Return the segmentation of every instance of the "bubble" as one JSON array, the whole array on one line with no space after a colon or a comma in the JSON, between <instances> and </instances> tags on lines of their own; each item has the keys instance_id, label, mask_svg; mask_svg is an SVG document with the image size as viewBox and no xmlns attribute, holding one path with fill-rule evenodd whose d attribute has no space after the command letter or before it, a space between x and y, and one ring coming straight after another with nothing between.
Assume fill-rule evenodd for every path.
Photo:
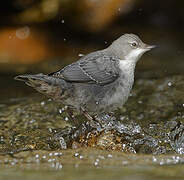
<instances>
[{"instance_id":1,"label":"bubble","mask_svg":"<svg viewBox=\"0 0 184 180\"><path fill-rule=\"evenodd\" d=\"M28 38L30 34L30 28L27 26L23 26L25 27L19 28L16 30L16 37L23 40L24 39Z\"/></svg>"}]
</instances>

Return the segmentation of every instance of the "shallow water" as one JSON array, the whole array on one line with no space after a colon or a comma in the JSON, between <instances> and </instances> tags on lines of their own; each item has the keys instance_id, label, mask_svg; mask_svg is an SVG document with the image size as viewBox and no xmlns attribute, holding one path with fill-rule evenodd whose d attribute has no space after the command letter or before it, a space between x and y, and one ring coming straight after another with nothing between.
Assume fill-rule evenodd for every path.
<instances>
[{"instance_id":1,"label":"shallow water","mask_svg":"<svg viewBox=\"0 0 184 180\"><path fill-rule=\"evenodd\" d=\"M75 176L75 179L110 179L114 178L119 179L153 179L158 178L165 179L182 178L184 175L183 168L184 156L174 155L161 156L139 155L125 154L118 152L112 152L93 149L78 149L76 150L54 151L44 151L24 152L16 154L15 157L3 156L0 161L1 165L0 177L3 179L11 179L12 177L22 179L31 179L33 178L48 179L52 178L57 179L62 178L69 179L73 179Z\"/></svg>"},{"instance_id":2,"label":"shallow water","mask_svg":"<svg viewBox=\"0 0 184 180\"><path fill-rule=\"evenodd\" d=\"M130 179L134 180L141 179L149 179L153 180L157 178L162 179L183 179L184 174L183 173L183 167L176 166L162 167L157 167L153 166L151 167L139 166L125 167L121 168L117 167L115 168L111 167L105 168L99 168L82 166L78 168L74 168L69 166L70 167L62 167L64 168L58 171L45 169L47 170L40 169L34 170L27 169L21 170L16 168L6 169L1 169L0 176L2 179L6 179L8 180L14 178L18 178L21 180L26 178L27 179L39 178L40 179L64 179L73 179L75 176L75 179L87 179L92 180L98 178L103 180L104 179ZM176 172L174 173L170 173L174 171Z\"/></svg>"}]
</instances>

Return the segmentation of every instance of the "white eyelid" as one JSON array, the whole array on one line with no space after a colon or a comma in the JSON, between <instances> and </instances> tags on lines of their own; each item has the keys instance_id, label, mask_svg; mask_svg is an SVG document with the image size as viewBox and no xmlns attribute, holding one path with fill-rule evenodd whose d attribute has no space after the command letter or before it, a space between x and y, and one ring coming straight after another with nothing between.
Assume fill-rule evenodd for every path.
<instances>
[{"instance_id":1,"label":"white eyelid","mask_svg":"<svg viewBox=\"0 0 184 180\"><path fill-rule=\"evenodd\" d=\"M134 41L135 42L132 42L129 44L133 47L135 47L139 44L138 43ZM133 46L134 43L135 43L137 45Z\"/></svg>"}]
</instances>

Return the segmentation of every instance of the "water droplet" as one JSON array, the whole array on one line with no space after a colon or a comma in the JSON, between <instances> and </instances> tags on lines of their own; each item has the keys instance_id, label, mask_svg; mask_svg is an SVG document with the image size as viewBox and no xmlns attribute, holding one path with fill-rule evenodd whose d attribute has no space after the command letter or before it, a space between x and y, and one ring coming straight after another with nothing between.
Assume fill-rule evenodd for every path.
<instances>
[{"instance_id":1,"label":"water droplet","mask_svg":"<svg viewBox=\"0 0 184 180\"><path fill-rule=\"evenodd\" d=\"M59 109L59 113L62 114L63 112L63 110L61 109Z\"/></svg>"},{"instance_id":2,"label":"water droplet","mask_svg":"<svg viewBox=\"0 0 184 180\"><path fill-rule=\"evenodd\" d=\"M46 155L44 155L43 154L42 159L46 159Z\"/></svg>"},{"instance_id":3,"label":"water droplet","mask_svg":"<svg viewBox=\"0 0 184 180\"><path fill-rule=\"evenodd\" d=\"M64 120L67 121L70 119L67 117L66 116Z\"/></svg>"},{"instance_id":4,"label":"water droplet","mask_svg":"<svg viewBox=\"0 0 184 180\"><path fill-rule=\"evenodd\" d=\"M15 162L11 162L11 164L13 167L16 163Z\"/></svg>"},{"instance_id":5,"label":"water droplet","mask_svg":"<svg viewBox=\"0 0 184 180\"><path fill-rule=\"evenodd\" d=\"M99 159L96 159L94 164L96 167L99 163Z\"/></svg>"},{"instance_id":6,"label":"water droplet","mask_svg":"<svg viewBox=\"0 0 184 180\"><path fill-rule=\"evenodd\" d=\"M61 156L63 154L60 152L55 152L54 155L57 156Z\"/></svg>"},{"instance_id":7,"label":"water droplet","mask_svg":"<svg viewBox=\"0 0 184 180\"><path fill-rule=\"evenodd\" d=\"M105 159L105 157L101 155L99 155L97 156L101 159Z\"/></svg>"},{"instance_id":8,"label":"water droplet","mask_svg":"<svg viewBox=\"0 0 184 180\"><path fill-rule=\"evenodd\" d=\"M153 162L157 162L157 158L156 160L155 156L152 157Z\"/></svg>"},{"instance_id":9,"label":"water droplet","mask_svg":"<svg viewBox=\"0 0 184 180\"><path fill-rule=\"evenodd\" d=\"M168 85L169 87L173 85L172 84L171 82L168 82Z\"/></svg>"},{"instance_id":10,"label":"water droplet","mask_svg":"<svg viewBox=\"0 0 184 180\"><path fill-rule=\"evenodd\" d=\"M79 153L75 153L74 156L77 157L79 156Z\"/></svg>"},{"instance_id":11,"label":"water droplet","mask_svg":"<svg viewBox=\"0 0 184 180\"><path fill-rule=\"evenodd\" d=\"M45 102L43 100L40 104L42 105L40 106L44 106L45 104Z\"/></svg>"},{"instance_id":12,"label":"water droplet","mask_svg":"<svg viewBox=\"0 0 184 180\"><path fill-rule=\"evenodd\" d=\"M53 128L49 128L48 130L51 134L53 132L52 129Z\"/></svg>"},{"instance_id":13,"label":"water droplet","mask_svg":"<svg viewBox=\"0 0 184 180\"><path fill-rule=\"evenodd\" d=\"M39 158L39 154L37 154L36 153L35 158Z\"/></svg>"},{"instance_id":14,"label":"water droplet","mask_svg":"<svg viewBox=\"0 0 184 180\"><path fill-rule=\"evenodd\" d=\"M52 159L48 159L48 162L52 162Z\"/></svg>"},{"instance_id":15,"label":"water droplet","mask_svg":"<svg viewBox=\"0 0 184 180\"><path fill-rule=\"evenodd\" d=\"M24 39L28 38L30 34L30 28L28 26L24 26L26 27L18 28L16 31L16 37L23 40Z\"/></svg>"},{"instance_id":16,"label":"water droplet","mask_svg":"<svg viewBox=\"0 0 184 180\"><path fill-rule=\"evenodd\" d=\"M112 158L112 154L108 154L107 158L108 156L108 158Z\"/></svg>"},{"instance_id":17,"label":"water droplet","mask_svg":"<svg viewBox=\"0 0 184 180\"><path fill-rule=\"evenodd\" d=\"M78 55L79 57L83 57L85 55L80 53Z\"/></svg>"},{"instance_id":18,"label":"water droplet","mask_svg":"<svg viewBox=\"0 0 184 180\"><path fill-rule=\"evenodd\" d=\"M140 120L144 118L144 114L142 113L140 114L136 117Z\"/></svg>"},{"instance_id":19,"label":"water droplet","mask_svg":"<svg viewBox=\"0 0 184 180\"><path fill-rule=\"evenodd\" d=\"M63 165L58 162L55 163L55 168L58 169L62 169L63 166L61 166Z\"/></svg>"},{"instance_id":20,"label":"water droplet","mask_svg":"<svg viewBox=\"0 0 184 180\"><path fill-rule=\"evenodd\" d=\"M95 162L94 165L97 166L98 164L98 162Z\"/></svg>"},{"instance_id":21,"label":"water droplet","mask_svg":"<svg viewBox=\"0 0 184 180\"><path fill-rule=\"evenodd\" d=\"M122 165L127 165L128 163L128 161L124 161L126 160L122 161Z\"/></svg>"},{"instance_id":22,"label":"water droplet","mask_svg":"<svg viewBox=\"0 0 184 180\"><path fill-rule=\"evenodd\" d=\"M59 140L61 148L63 149L67 149L67 146L65 141L63 137L60 137L60 140Z\"/></svg>"}]
</instances>

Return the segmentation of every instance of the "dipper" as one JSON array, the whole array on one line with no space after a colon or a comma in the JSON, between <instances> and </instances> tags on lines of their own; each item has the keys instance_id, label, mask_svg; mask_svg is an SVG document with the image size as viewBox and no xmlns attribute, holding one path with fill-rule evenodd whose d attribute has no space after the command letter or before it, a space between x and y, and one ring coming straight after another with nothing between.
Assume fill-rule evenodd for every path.
<instances>
[{"instance_id":1,"label":"dipper","mask_svg":"<svg viewBox=\"0 0 184 180\"><path fill-rule=\"evenodd\" d=\"M14 78L17 80L25 81L26 84L32 87L41 93L46 95L54 100L77 110L80 112L84 113L85 116L91 120L93 115L98 115L105 112L110 112L124 105L128 98L134 81L134 72L135 66L140 57L147 51L148 51L156 46L146 44L142 42L140 38L136 35L132 34L124 34L112 43L110 46L105 49L94 52L82 57L77 61L71 64L56 72L51 73L46 75L41 73L42 74L28 75L20 75Z\"/></svg>"}]
</instances>

